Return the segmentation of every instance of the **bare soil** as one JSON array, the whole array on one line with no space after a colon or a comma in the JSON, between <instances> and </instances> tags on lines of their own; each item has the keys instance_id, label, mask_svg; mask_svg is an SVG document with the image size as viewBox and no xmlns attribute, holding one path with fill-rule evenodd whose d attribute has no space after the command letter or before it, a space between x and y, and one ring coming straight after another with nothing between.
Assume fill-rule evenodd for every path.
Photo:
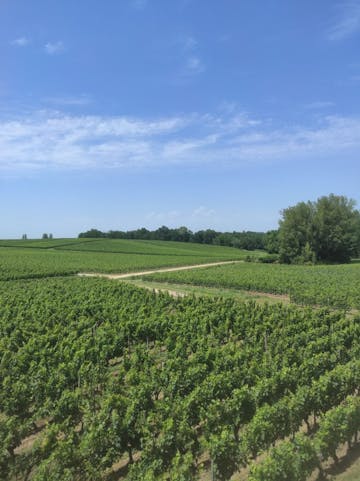
<instances>
[{"instance_id":1,"label":"bare soil","mask_svg":"<svg viewBox=\"0 0 360 481\"><path fill-rule=\"evenodd\" d=\"M234 260L232 261L225 261L217 262L202 264L198 264L185 266L181 266L168 268L160 268L146 271L125 273L119 274L95 273L78 273L78 276L87 277L103 277L111 279L119 279L132 278L130 277L149 275L155 273L169 272L187 270L200 268L211 267L213 266L231 264L245 262L241 260Z\"/></svg>"},{"instance_id":2,"label":"bare soil","mask_svg":"<svg viewBox=\"0 0 360 481\"><path fill-rule=\"evenodd\" d=\"M279 300L279 301L290 302L290 296L285 294L276 294L265 292L248 290L244 290L245 293L252 296L260 296L269 298Z\"/></svg>"}]
</instances>

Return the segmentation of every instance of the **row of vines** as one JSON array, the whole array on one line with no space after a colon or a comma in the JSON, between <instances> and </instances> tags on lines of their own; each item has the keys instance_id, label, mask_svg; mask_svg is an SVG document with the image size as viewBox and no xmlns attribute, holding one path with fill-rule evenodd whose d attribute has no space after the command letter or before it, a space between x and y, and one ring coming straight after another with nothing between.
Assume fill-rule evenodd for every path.
<instances>
[{"instance_id":1,"label":"row of vines","mask_svg":"<svg viewBox=\"0 0 360 481\"><path fill-rule=\"evenodd\" d=\"M107 272L120 273L140 271L165 267L174 267L195 264L210 263L220 261L227 261L241 257L241 252L233 248L234 253L233 257L224 252L224 248L210 252L205 250L190 254L180 250L159 248L153 252L149 249L149 253L143 253L140 249L136 250L136 246L131 249L135 252L97 251L95 246L94 251L88 250L77 250L70 244L71 250L62 250L55 248L48 248L0 247L0 281L23 279L30 279L74 275L80 272ZM84 246L96 244L88 241Z\"/></svg>"},{"instance_id":2,"label":"row of vines","mask_svg":"<svg viewBox=\"0 0 360 481\"><path fill-rule=\"evenodd\" d=\"M263 464L257 464L250 475L254 481L292 479L266 477L274 460L284 452L294 453L293 445L310 446L314 461L334 452L324 449L322 432L333 409L355 409L360 386L360 319L329 311L237 302L229 299L189 297L178 299L106 280L68 278L47 280L2 282L0 289L0 479L24 481L94 481L107 479L192 481L211 468L215 480L226 480L280 440L285 439ZM332 443L341 443L345 436L334 431ZM304 427L309 436L302 438L296 433Z\"/></svg>"},{"instance_id":3,"label":"row of vines","mask_svg":"<svg viewBox=\"0 0 360 481\"><path fill-rule=\"evenodd\" d=\"M348 309L353 308L360 309L360 265L355 264L307 266L247 263L220 266L197 270L154 274L146 277L146 280L153 280L163 282L178 283L223 288L231 288L278 294L288 295L291 302L302 305L321 305L335 308Z\"/></svg>"}]
</instances>

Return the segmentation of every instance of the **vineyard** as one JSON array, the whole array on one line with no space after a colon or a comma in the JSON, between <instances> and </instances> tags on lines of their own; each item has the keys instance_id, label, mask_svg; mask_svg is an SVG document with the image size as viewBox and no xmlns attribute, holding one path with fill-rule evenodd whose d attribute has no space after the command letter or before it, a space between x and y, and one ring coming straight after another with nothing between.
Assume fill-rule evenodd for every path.
<instances>
[{"instance_id":1,"label":"vineyard","mask_svg":"<svg viewBox=\"0 0 360 481\"><path fill-rule=\"evenodd\" d=\"M146 281L151 281L214 287L231 288L277 294L284 294L289 296L291 302L303 305L320 305L344 309L360 309L360 263L324 266L297 266L250 263L242 263L231 265L214 267L198 270L155 274L146 277Z\"/></svg>"},{"instance_id":2,"label":"vineyard","mask_svg":"<svg viewBox=\"0 0 360 481\"><path fill-rule=\"evenodd\" d=\"M249 251L228 247L202 244L179 242L140 240L110 239L44 239L40 240L0 240L0 247L16 248L47 249L98 252L155 255L194 256L202 256L228 258L244 258L249 255ZM264 255L263 251L251 251L252 256L258 257Z\"/></svg>"},{"instance_id":3,"label":"vineyard","mask_svg":"<svg viewBox=\"0 0 360 481\"><path fill-rule=\"evenodd\" d=\"M239 260L244 259L248 252L233 248L157 241L97 240L59 239L61 240L15 241L0 241L0 280L36 278L71 275L81 272L117 272L115 273L138 271L146 269L207 263L219 261Z\"/></svg>"},{"instance_id":4,"label":"vineyard","mask_svg":"<svg viewBox=\"0 0 360 481\"><path fill-rule=\"evenodd\" d=\"M175 299L166 294L156 294L121 283L100 279L66 278L1 282L0 287L0 373L1 381L0 404L0 472L3 480L63 481L128 480L195 480L212 472L213 480L227 480L249 469L248 479L252 481L303 480L313 471L322 469L321 462L329 458L337 459L337 447L345 442L352 443L360 427L360 409L357 394L360 387L360 319L329 311L238 302L231 300L188 297Z\"/></svg>"},{"instance_id":5,"label":"vineyard","mask_svg":"<svg viewBox=\"0 0 360 481\"><path fill-rule=\"evenodd\" d=\"M0 0L0 187L2 228L0 238L0 481L360 481L360 0Z\"/></svg>"}]
</instances>

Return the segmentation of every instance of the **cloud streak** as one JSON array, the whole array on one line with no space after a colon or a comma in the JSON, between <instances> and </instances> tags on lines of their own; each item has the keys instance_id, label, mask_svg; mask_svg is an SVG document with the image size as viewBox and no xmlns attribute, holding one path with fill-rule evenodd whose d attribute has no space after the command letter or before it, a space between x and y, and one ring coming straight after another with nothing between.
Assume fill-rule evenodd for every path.
<instances>
[{"instance_id":1,"label":"cloud streak","mask_svg":"<svg viewBox=\"0 0 360 481\"><path fill-rule=\"evenodd\" d=\"M175 116L159 119L136 119L125 117L82 116L68 115L50 111L43 111L12 119L0 119L0 171L11 171L22 174L30 171L100 169L148 169L169 166L205 166L240 168L245 165L316 161L320 159L340 162L357 159L360 148L360 117L325 116L314 126L279 127L266 120L253 119L245 113L229 114L194 114L187 116Z\"/></svg>"},{"instance_id":2,"label":"cloud streak","mask_svg":"<svg viewBox=\"0 0 360 481\"><path fill-rule=\"evenodd\" d=\"M332 26L329 30L327 34L329 41L340 41L352 36L360 31L360 0L353 0L343 3L340 8L341 12L338 19Z\"/></svg>"},{"instance_id":3,"label":"cloud streak","mask_svg":"<svg viewBox=\"0 0 360 481\"><path fill-rule=\"evenodd\" d=\"M304 108L307 110L321 110L330 108L335 107L335 103L331 101L315 101L305 105Z\"/></svg>"},{"instance_id":4,"label":"cloud streak","mask_svg":"<svg viewBox=\"0 0 360 481\"><path fill-rule=\"evenodd\" d=\"M77 97L69 96L61 96L47 97L43 99L43 102L54 105L66 107L69 106L82 106L89 105L92 101L90 97L86 95L81 95Z\"/></svg>"},{"instance_id":5,"label":"cloud streak","mask_svg":"<svg viewBox=\"0 0 360 481\"><path fill-rule=\"evenodd\" d=\"M144 10L146 7L148 3L148 0L131 0L131 6L137 10Z\"/></svg>"},{"instance_id":6,"label":"cloud streak","mask_svg":"<svg viewBox=\"0 0 360 481\"><path fill-rule=\"evenodd\" d=\"M198 52L199 48L199 44L196 38L190 35L186 35L178 38L177 43L181 49L181 55L183 59L183 64L182 68L181 77L188 78L202 73L206 70L204 63L200 57Z\"/></svg>"},{"instance_id":7,"label":"cloud streak","mask_svg":"<svg viewBox=\"0 0 360 481\"><path fill-rule=\"evenodd\" d=\"M196 208L195 208L192 213L192 217L201 218L206 218L213 217L216 213L217 212L213 209L208 208L204 206L200 206Z\"/></svg>"},{"instance_id":8,"label":"cloud streak","mask_svg":"<svg viewBox=\"0 0 360 481\"><path fill-rule=\"evenodd\" d=\"M58 41L56 42L49 42L45 44L44 48L45 52L49 55L55 55L64 52L65 48L64 44L62 41Z\"/></svg>"},{"instance_id":9,"label":"cloud streak","mask_svg":"<svg viewBox=\"0 0 360 481\"><path fill-rule=\"evenodd\" d=\"M205 71L205 67L203 63L199 57L195 56L191 56L187 59L186 66L186 72L191 75L196 75L201 73Z\"/></svg>"},{"instance_id":10,"label":"cloud streak","mask_svg":"<svg viewBox=\"0 0 360 481\"><path fill-rule=\"evenodd\" d=\"M22 37L17 38L10 42L10 43L12 46L21 47L27 47L25 46L29 45L30 41L27 37L22 36Z\"/></svg>"}]
</instances>

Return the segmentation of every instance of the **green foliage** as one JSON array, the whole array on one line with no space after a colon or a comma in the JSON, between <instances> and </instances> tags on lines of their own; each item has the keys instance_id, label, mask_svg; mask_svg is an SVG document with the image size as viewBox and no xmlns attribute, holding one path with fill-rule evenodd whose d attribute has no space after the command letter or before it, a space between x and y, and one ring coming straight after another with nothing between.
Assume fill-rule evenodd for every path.
<instances>
[{"instance_id":1,"label":"green foliage","mask_svg":"<svg viewBox=\"0 0 360 481\"><path fill-rule=\"evenodd\" d=\"M143 228L125 232L123 231L116 231L102 232L97 229L92 229L86 232L80 233L78 237L81 239L107 238L108 239L133 239L140 240L163 241L190 242L194 243L219 245L232 247L249 250L264 249L264 244L266 235L261 232L253 232L249 231L237 232L217 232L211 229L197 231L193 232L184 226L176 228L169 228L166 226L162 226L153 231Z\"/></svg>"},{"instance_id":2,"label":"green foliage","mask_svg":"<svg viewBox=\"0 0 360 481\"><path fill-rule=\"evenodd\" d=\"M211 457L217 479L227 480L238 467L268 448L274 441L293 434L310 414L323 412L341 404L348 395L360 388L360 368L359 354L360 321L336 313L291 307L238 303L232 300L188 297L176 299L103 279L64 278L0 283L0 406L0 466L5 478L24 481L29 474L34 481L87 480L102 479L117 462L129 463L129 480L193 481L199 478L202 460Z\"/></svg>"},{"instance_id":3,"label":"green foliage","mask_svg":"<svg viewBox=\"0 0 360 481\"><path fill-rule=\"evenodd\" d=\"M278 254L279 252L279 231L277 230L273 230L269 231L265 234L264 245L265 250L270 254Z\"/></svg>"},{"instance_id":4,"label":"green foliage","mask_svg":"<svg viewBox=\"0 0 360 481\"><path fill-rule=\"evenodd\" d=\"M316 433L315 444L322 460L331 457L337 462L338 460L336 453L339 444L347 442L351 444L352 437L355 436L360 427L360 398L356 397L349 397L345 403L334 407L328 411L320 422L320 426L318 432Z\"/></svg>"},{"instance_id":5,"label":"green foliage","mask_svg":"<svg viewBox=\"0 0 360 481\"><path fill-rule=\"evenodd\" d=\"M355 202L343 196L330 195L319 198L316 202L301 202L282 211L282 218L280 222L279 237L279 249L281 261L285 263L314 263L319 261L332 262L347 262L360 251L360 212L355 209Z\"/></svg>"},{"instance_id":6,"label":"green foliage","mask_svg":"<svg viewBox=\"0 0 360 481\"><path fill-rule=\"evenodd\" d=\"M310 440L300 435L295 438L294 442L285 442L272 450L270 455L261 463L252 467L249 481L305 481L318 464L317 456Z\"/></svg>"},{"instance_id":7,"label":"green foliage","mask_svg":"<svg viewBox=\"0 0 360 481\"><path fill-rule=\"evenodd\" d=\"M302 435L296 435L293 441L287 441L272 449L267 457L261 463L252 465L249 481L306 481L316 467L321 470L321 462L332 456L336 463L338 460L336 452L339 445L346 442L351 443L352 438L356 436L360 428L360 398L356 395L347 397L342 404L336 405L327 411L320 420L320 427L313 437L309 438Z\"/></svg>"},{"instance_id":8,"label":"green foliage","mask_svg":"<svg viewBox=\"0 0 360 481\"><path fill-rule=\"evenodd\" d=\"M289 295L291 301L302 305L322 305L339 308L347 308L351 307L360 309L360 264L340 265L299 266L287 265L263 265L259 263L240 263L236 264L212 267L196 270L176 272L160 273L147 276L146 280L162 281L170 283L187 284L223 288L231 288L254 291Z\"/></svg>"},{"instance_id":9,"label":"green foliage","mask_svg":"<svg viewBox=\"0 0 360 481\"><path fill-rule=\"evenodd\" d=\"M72 275L78 272L113 272L120 273L172 266L178 266L241 259L247 254L243 251L227 247L207 246L181 243L119 240L110 240L106 239L98 240L51 240L47 239L38 241L0 241L0 280L5 280L48 277L68 275ZM1 247L10 245L13 247Z\"/></svg>"},{"instance_id":10,"label":"green foliage","mask_svg":"<svg viewBox=\"0 0 360 481\"><path fill-rule=\"evenodd\" d=\"M238 467L239 463L238 456L238 447L230 428L223 428L219 434L215 435L211 435L207 445L211 459L213 463L213 468L216 480L220 481L224 481L228 480Z\"/></svg>"}]
</instances>

